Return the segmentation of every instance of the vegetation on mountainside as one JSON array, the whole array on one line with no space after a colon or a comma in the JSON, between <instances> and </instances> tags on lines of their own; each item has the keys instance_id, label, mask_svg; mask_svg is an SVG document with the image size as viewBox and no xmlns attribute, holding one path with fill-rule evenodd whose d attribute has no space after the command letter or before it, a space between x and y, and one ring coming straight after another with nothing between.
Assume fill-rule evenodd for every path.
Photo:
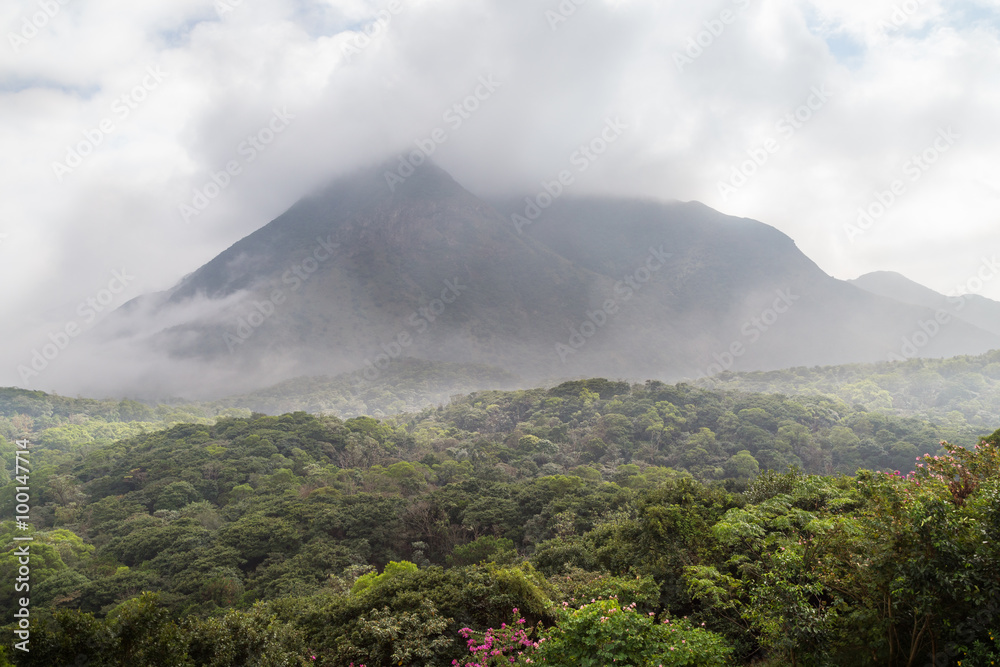
<instances>
[{"instance_id":1,"label":"vegetation on mountainside","mask_svg":"<svg viewBox=\"0 0 1000 667\"><path fill-rule=\"evenodd\" d=\"M979 428L988 428L995 424L1000 410L1000 350L976 356L963 356L944 359L914 359L896 363L862 364L808 368L800 367L774 371L726 373L694 381L695 385L719 391L778 393L790 395L826 395L867 410L916 417L961 426L966 424Z\"/></svg>"},{"instance_id":2,"label":"vegetation on mountainside","mask_svg":"<svg viewBox=\"0 0 1000 667\"><path fill-rule=\"evenodd\" d=\"M7 651L16 665L445 665L449 664L652 665L845 665L988 664L1000 654L993 630L1000 622L1000 431L981 441L966 427L870 412L829 397L749 394L651 382L641 385L597 379L565 383L549 390L475 393L438 408L386 420L293 414L232 416L117 436L115 429L143 428L171 415L124 404L0 393L6 435L32 437L32 652ZM13 581L15 525L6 521L0 531L0 580ZM12 446L6 443L0 517L13 516ZM2 588L0 606L14 608L13 587ZM79 425L91 439L61 431Z\"/></svg>"}]
</instances>

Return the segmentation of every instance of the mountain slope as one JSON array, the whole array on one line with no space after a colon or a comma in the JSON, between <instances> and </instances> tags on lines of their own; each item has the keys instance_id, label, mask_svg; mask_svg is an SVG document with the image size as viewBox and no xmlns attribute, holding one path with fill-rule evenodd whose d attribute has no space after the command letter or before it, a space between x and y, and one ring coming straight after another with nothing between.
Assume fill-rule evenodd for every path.
<instances>
[{"instance_id":1,"label":"mountain slope","mask_svg":"<svg viewBox=\"0 0 1000 667\"><path fill-rule=\"evenodd\" d=\"M302 200L272 222L238 242L169 291L129 304L129 311L173 323L153 335L147 342L175 358L229 367L237 377L270 362L274 370L260 384L307 373L346 371L378 365L377 374L393 359L408 356L436 360L484 363L506 367L554 370L560 361L551 348L582 312L597 307L612 283L606 278L576 266L531 239L517 236L490 206L474 197L438 168L427 164L391 192L379 170L365 171L338 181L321 193ZM196 312L192 318L169 313Z\"/></svg>"},{"instance_id":2,"label":"mountain slope","mask_svg":"<svg viewBox=\"0 0 1000 667\"><path fill-rule=\"evenodd\" d=\"M582 199L558 201L524 231L573 262L612 278L636 270L650 246L662 246L674 255L671 262L654 276L647 293L685 341L700 340L703 344L691 350L701 362L692 376L733 368L758 369L805 365L824 365L923 356L942 357L981 352L997 347L999 338L965 322L950 322L925 341L918 335L924 324L934 321L935 311L870 293L824 274L786 235L763 223L724 215L698 203ZM516 211L516 202L499 205L510 214Z\"/></svg>"}]
</instances>

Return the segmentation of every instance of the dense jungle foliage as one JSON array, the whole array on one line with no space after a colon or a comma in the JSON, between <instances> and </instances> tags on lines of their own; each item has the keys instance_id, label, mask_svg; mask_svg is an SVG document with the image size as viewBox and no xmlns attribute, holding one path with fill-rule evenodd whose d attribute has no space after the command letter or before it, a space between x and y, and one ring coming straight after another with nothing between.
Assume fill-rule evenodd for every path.
<instances>
[{"instance_id":1,"label":"dense jungle foliage","mask_svg":"<svg viewBox=\"0 0 1000 667\"><path fill-rule=\"evenodd\" d=\"M30 652L17 651L13 625L3 628L6 659L17 665L311 665L334 666L555 664L560 665L990 665L1000 654L1000 431L984 438L966 424L936 423L866 409L829 396L781 396L597 379L564 383L549 390L474 393L440 407L382 420L296 413L273 416L55 397L36 392L0 391L0 427L4 436L0 505L4 519L15 514L14 439L31 439L31 529L20 532L12 521L0 523L0 581L13 582L18 570L15 535L31 535ZM15 610L24 594L0 587L0 608Z\"/></svg>"}]
</instances>

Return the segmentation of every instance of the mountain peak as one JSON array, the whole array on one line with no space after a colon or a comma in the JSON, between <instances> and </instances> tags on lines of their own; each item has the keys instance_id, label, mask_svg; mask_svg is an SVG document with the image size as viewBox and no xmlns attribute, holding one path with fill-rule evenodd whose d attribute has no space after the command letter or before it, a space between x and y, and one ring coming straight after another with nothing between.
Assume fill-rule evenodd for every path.
<instances>
[{"instance_id":1,"label":"mountain peak","mask_svg":"<svg viewBox=\"0 0 1000 667\"><path fill-rule=\"evenodd\" d=\"M910 279L902 274L892 271L874 271L862 275L855 279L847 281L869 292L907 303L929 307L938 307L944 296L937 292Z\"/></svg>"}]
</instances>

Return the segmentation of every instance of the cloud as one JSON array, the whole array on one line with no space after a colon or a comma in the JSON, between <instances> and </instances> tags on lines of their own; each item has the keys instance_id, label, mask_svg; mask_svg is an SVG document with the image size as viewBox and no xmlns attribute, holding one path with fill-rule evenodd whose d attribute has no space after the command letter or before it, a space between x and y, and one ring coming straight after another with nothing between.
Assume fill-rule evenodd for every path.
<instances>
[{"instance_id":1,"label":"cloud","mask_svg":"<svg viewBox=\"0 0 1000 667\"><path fill-rule=\"evenodd\" d=\"M15 367L55 329L74 317L75 306L106 284L111 271L126 265L138 275L127 296L166 288L330 178L404 150L439 128L447 133L434 158L472 191L487 196L535 191L616 116L629 128L574 184L575 192L702 201L727 213L757 218L789 234L824 270L844 279L875 269L895 270L943 292L973 276L994 235L1000 192L997 118L1000 90L986 73L1000 71L998 2L721 0L700 5L673 0L397 0L289 0L263 3L229 0L152 0L141 3L17 0L0 8L5 43L0 46L0 143L0 235L0 273L9 287L0 293L0 332L9 343L0 354L0 385L22 384ZM948 126L962 137L862 236L851 239L844 227L856 222L857 210L904 175L905 165ZM736 192L724 197L719 188L769 138L780 144ZM814 87L826 85L833 94L790 137L780 123L807 103ZM446 114L474 94L482 76L492 76L501 86L455 124ZM181 210L214 183L219 190L198 215L185 220ZM60 176L52 165L89 148L78 165ZM280 134L268 129L276 111L294 116ZM239 167L222 188L219 183L231 163ZM1000 285L989 284L983 294L1000 299ZM149 68L164 74L154 87Z\"/></svg>"}]
</instances>

